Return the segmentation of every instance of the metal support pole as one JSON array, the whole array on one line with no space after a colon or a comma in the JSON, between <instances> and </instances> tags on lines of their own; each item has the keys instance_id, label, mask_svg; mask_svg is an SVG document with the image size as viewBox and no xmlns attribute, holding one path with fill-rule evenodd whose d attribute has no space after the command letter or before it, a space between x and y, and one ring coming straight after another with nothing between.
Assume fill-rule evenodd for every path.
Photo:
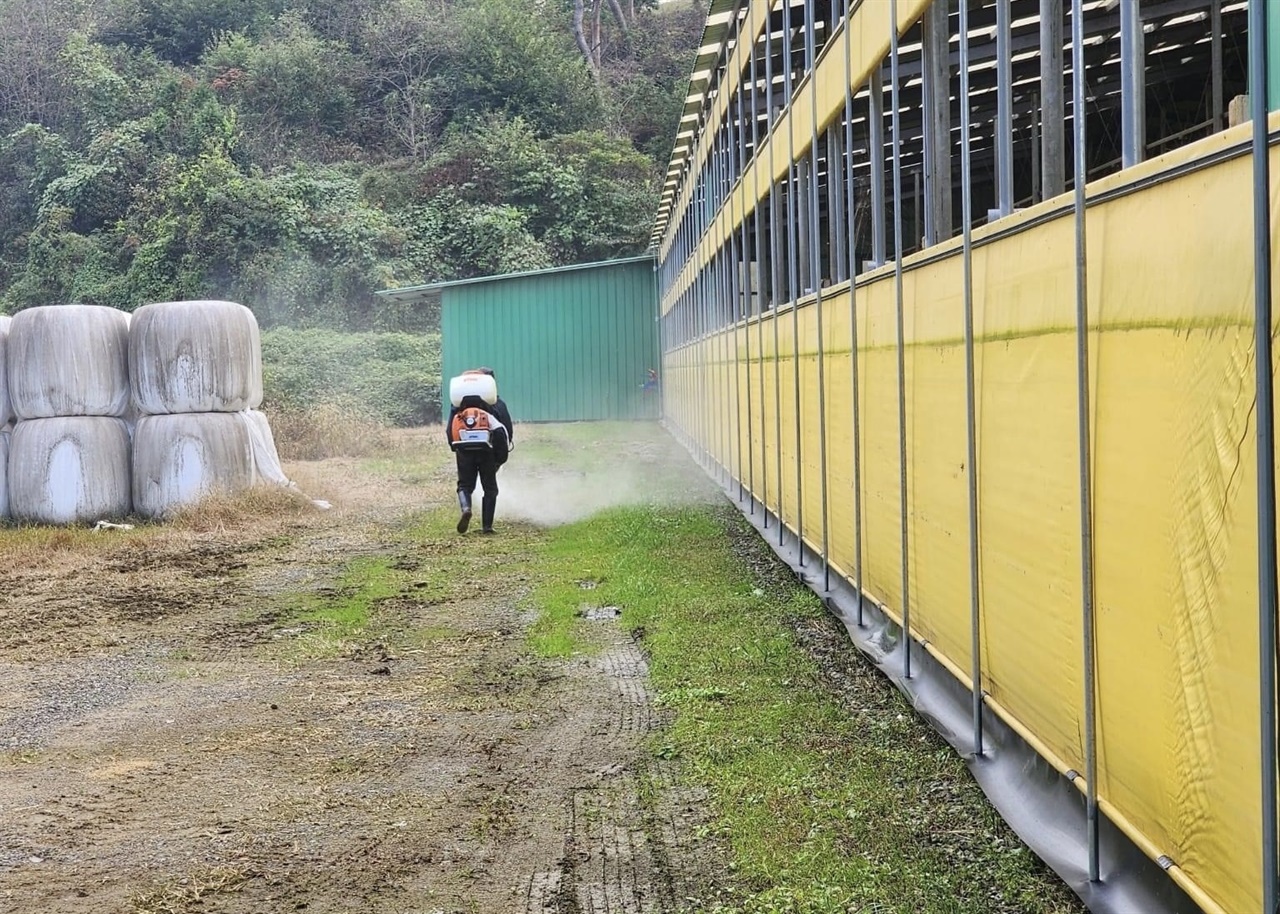
<instances>
[{"instance_id":1,"label":"metal support pole","mask_svg":"<svg viewBox=\"0 0 1280 914\"><path fill-rule=\"evenodd\" d=\"M818 238L811 236L809 214L812 200L816 197L810 191L816 180L816 169L812 169L808 156L795 164L797 189L796 206L796 231L798 240L797 253L797 272L801 276L797 289L792 292L797 298L810 293L816 283L816 277L811 269L810 251L818 245Z\"/></svg>"},{"instance_id":2,"label":"metal support pole","mask_svg":"<svg viewBox=\"0 0 1280 914\"><path fill-rule=\"evenodd\" d=\"M798 185L794 157L794 131L793 118L788 117L787 122L788 161L786 178L787 192L786 230L787 234L786 252L787 256L787 300L794 302L798 297L798 273L795 258L798 240L796 190ZM785 7L788 11L788 19L784 26L784 41L785 67L783 73L783 86L785 106L790 109L793 91L792 52L791 45L794 36L789 21L789 7Z\"/></svg>"},{"instance_id":3,"label":"metal support pole","mask_svg":"<svg viewBox=\"0 0 1280 914\"><path fill-rule=\"evenodd\" d=\"M853 117L854 109L851 68L851 33L847 23L844 31L845 89L845 145L848 150L845 212L849 240L847 244L850 304L850 319L852 414L852 447L853 465L855 560L854 564L856 605L856 623L863 626L863 575L861 455L860 446L861 438L859 350L856 279L858 272L857 264L855 186L853 175Z\"/></svg>"},{"instance_id":4,"label":"metal support pole","mask_svg":"<svg viewBox=\"0 0 1280 914\"><path fill-rule=\"evenodd\" d=\"M714 260L709 260L699 268L701 277L702 301L697 349L697 368L703 388L702 405L701 439L707 473L719 478L712 440L714 415L711 406L713 391L709 353L709 337L714 307L715 287ZM714 169L708 168L708 185L706 205L710 209L711 184L714 179ZM700 241L705 242L708 236L709 220L706 219L704 210L704 226Z\"/></svg>"},{"instance_id":5,"label":"metal support pole","mask_svg":"<svg viewBox=\"0 0 1280 914\"><path fill-rule=\"evenodd\" d=\"M924 239L924 233L922 229L923 192L922 191L923 176L921 168L915 168L912 173L912 204L913 208L912 235L910 246L911 251L917 251L921 249Z\"/></svg>"},{"instance_id":6,"label":"metal support pole","mask_svg":"<svg viewBox=\"0 0 1280 914\"><path fill-rule=\"evenodd\" d=\"M1041 139L1039 151L1043 200L1064 194L1066 165L1065 146L1065 103L1063 87L1064 62L1063 57L1063 0L1040 0L1040 21Z\"/></svg>"},{"instance_id":7,"label":"metal support pole","mask_svg":"<svg viewBox=\"0 0 1280 914\"><path fill-rule=\"evenodd\" d=\"M738 370L738 358L736 330L740 312L739 301L741 287L735 231L722 225L721 238L726 286L728 294L721 321L722 354L724 359L726 416L726 447L725 456L731 486L736 482L738 503L742 500L740 384ZM736 131L729 119L734 111L731 101L726 108L726 129L723 133L730 165L726 183L725 205L731 225L736 217L736 196L733 191L736 179L740 151L736 139Z\"/></svg>"},{"instance_id":8,"label":"metal support pole","mask_svg":"<svg viewBox=\"0 0 1280 914\"><path fill-rule=\"evenodd\" d=\"M685 445L689 444L694 428L694 416L692 416L692 404L689 374L689 341L694 319L694 297L691 290L686 288L681 297L680 370L680 383L681 403L680 407L681 427L685 432Z\"/></svg>"},{"instance_id":9,"label":"metal support pole","mask_svg":"<svg viewBox=\"0 0 1280 914\"><path fill-rule=\"evenodd\" d=\"M755 467L753 442L754 426L754 399L752 395L752 375L750 319L754 310L754 297L757 284L753 272L754 257L749 235L747 217L745 213L741 217L739 243L742 292L739 320L743 322L746 386L746 488L749 495L749 514L755 515ZM738 122L738 142L742 152L742 161L747 161L745 153L747 134L745 115L747 89L740 84L736 95ZM751 4L748 4L747 35L753 42L755 35L752 27ZM741 500L742 439L739 435L740 495ZM756 144L751 144L753 162L757 151ZM735 332L735 353L738 339ZM754 60L754 45L752 49Z\"/></svg>"},{"instance_id":10,"label":"metal support pole","mask_svg":"<svg viewBox=\"0 0 1280 914\"><path fill-rule=\"evenodd\" d=\"M713 248L708 265L709 282L706 319L703 342L706 375L709 388L708 407L708 447L716 480L723 485L724 481L723 465L721 461L720 442L721 425L716 407L719 390L715 352L715 335L718 324L718 311L722 297L719 259ZM720 182L720 157L714 144L712 148L713 174L713 190L708 211L707 244L712 247L714 242L715 215L718 205L717 199Z\"/></svg>"},{"instance_id":11,"label":"metal support pole","mask_svg":"<svg viewBox=\"0 0 1280 914\"><path fill-rule=\"evenodd\" d=\"M704 414L706 401L705 380L701 363L701 348L704 302L704 268L696 263L697 251L695 246L694 253L696 274L693 279L693 300L691 318L691 338L689 342L688 358L689 368L693 374L692 385L695 395L694 414L692 418L692 424L697 447L698 460L704 471L709 472L710 468L706 457L705 444Z\"/></svg>"},{"instance_id":12,"label":"metal support pole","mask_svg":"<svg viewBox=\"0 0 1280 914\"><path fill-rule=\"evenodd\" d=\"M814 0L804 0L804 39L805 61L805 73L810 74L814 68L816 55L816 41L815 4Z\"/></svg>"},{"instance_id":13,"label":"metal support pole","mask_svg":"<svg viewBox=\"0 0 1280 914\"><path fill-rule=\"evenodd\" d=\"M1031 135L1033 153L1031 157L1032 173L1032 199L1033 203L1041 201L1045 198L1043 194L1040 157L1036 153L1040 145L1040 126L1038 112L1040 107L1038 93L1032 92L1032 101Z\"/></svg>"},{"instance_id":14,"label":"metal support pole","mask_svg":"<svg viewBox=\"0 0 1280 914\"><path fill-rule=\"evenodd\" d=\"M721 406L718 422L718 443L721 459L721 472L726 488L731 488L733 482L731 396L729 353L727 342L734 293L730 246L719 215L729 206L727 189L729 181L729 151L728 130L721 133L723 167L720 197L714 217L713 243L717 246L717 270L720 292L717 303L714 331L713 353L717 361L717 382Z\"/></svg>"},{"instance_id":15,"label":"metal support pole","mask_svg":"<svg viewBox=\"0 0 1280 914\"><path fill-rule=\"evenodd\" d=\"M925 155L925 209L923 246L930 246L950 238L952 234L952 193L948 0L935 0L922 20L924 28L923 51L923 140Z\"/></svg>"},{"instance_id":16,"label":"metal support pole","mask_svg":"<svg viewBox=\"0 0 1280 914\"><path fill-rule=\"evenodd\" d=\"M809 86L812 131L809 162L812 179L810 187L810 233L812 238L810 258L810 269L814 279L817 350L819 429L819 466L820 470L823 580L823 592L830 592L830 535L827 481L827 450L825 368L823 313L823 292L821 282L821 257L818 239L820 229L818 184L819 140L816 80L811 75ZM828 162L828 183L833 166Z\"/></svg>"},{"instance_id":17,"label":"metal support pole","mask_svg":"<svg viewBox=\"0 0 1280 914\"><path fill-rule=\"evenodd\" d=\"M688 337L689 294L687 288L682 290L676 300L676 306L679 310L673 323L679 359L683 361L684 347ZM681 430L687 434L688 428L688 399L684 395L684 377L682 373L679 385L672 387L670 398L679 414ZM672 278L673 285L679 286L688 260L686 245L682 241ZM686 234L688 219L687 212L681 226L682 237Z\"/></svg>"},{"instance_id":18,"label":"metal support pole","mask_svg":"<svg viewBox=\"0 0 1280 914\"><path fill-rule=\"evenodd\" d=\"M685 444L688 444L688 402L686 379L683 365L685 353L684 343L687 338L687 327L688 297L683 292L677 300L676 305L679 309L674 325L676 337L676 351L672 358L672 371L677 373L670 378L663 376L662 385L678 416L678 424Z\"/></svg>"},{"instance_id":19,"label":"metal support pole","mask_svg":"<svg viewBox=\"0 0 1280 914\"><path fill-rule=\"evenodd\" d=\"M693 249L693 260L696 272L697 296L695 319L694 347L691 353L697 383L698 397L698 443L704 470L709 473L711 468L707 446L705 423L706 419L707 385L702 362L703 355L702 344L706 322L706 288L707 284L706 265L700 262L700 243L702 239L702 221L700 216L699 228L695 236L695 243ZM705 185L700 194L700 206L706 207L702 199L705 194Z\"/></svg>"},{"instance_id":20,"label":"metal support pole","mask_svg":"<svg viewBox=\"0 0 1280 914\"><path fill-rule=\"evenodd\" d=\"M899 111L899 46L897 0L890 0L891 36L891 96L892 114L894 197L895 283L897 327L898 409L900 457L899 478L900 490L903 646L904 650L904 678L911 678L911 646L909 585L907 464L905 366L905 330L902 265L903 257L901 135Z\"/></svg>"},{"instance_id":21,"label":"metal support pole","mask_svg":"<svg viewBox=\"0 0 1280 914\"><path fill-rule=\"evenodd\" d=\"M997 178L997 207L1001 215L1009 215L1013 210L1012 87L1011 36L1011 0L996 0L997 108L997 120L995 131Z\"/></svg>"},{"instance_id":22,"label":"metal support pole","mask_svg":"<svg viewBox=\"0 0 1280 914\"><path fill-rule=\"evenodd\" d=\"M710 330L713 320L716 278L713 258L702 268L705 276L702 316L699 338L699 370L704 386L704 444L706 451L707 471L719 480L718 461L715 457L713 440L714 426L714 411L712 407L714 392L714 382L709 353ZM709 187L706 213L713 211L714 189L716 170L713 154L709 161ZM710 219L704 214L705 223L701 241L705 243L710 235Z\"/></svg>"},{"instance_id":23,"label":"metal support pole","mask_svg":"<svg viewBox=\"0 0 1280 914\"><path fill-rule=\"evenodd\" d=\"M1250 2L1248 12L1248 24L1250 103L1253 126L1252 150L1253 172L1255 337L1257 425L1257 461L1261 762L1261 802L1264 912L1274 914L1280 907L1280 866L1277 829L1277 696L1276 692L1277 582L1275 430L1272 336L1272 260L1269 150L1268 33L1268 11L1266 3Z\"/></svg>"},{"instance_id":24,"label":"metal support pole","mask_svg":"<svg viewBox=\"0 0 1280 914\"><path fill-rule=\"evenodd\" d=\"M730 381L730 359L728 339L733 291L733 281L730 249L722 227L717 233L720 247L717 257L718 273L720 279L721 297L717 304L713 357L717 360L717 385L719 389L720 411L718 418L718 445L720 449L722 475L726 488L731 488L733 483L732 412L732 387Z\"/></svg>"},{"instance_id":25,"label":"metal support pole","mask_svg":"<svg viewBox=\"0 0 1280 914\"><path fill-rule=\"evenodd\" d=\"M787 281L790 286L787 291L791 301L791 365L795 380L794 398L795 408L796 521L796 544L800 554L799 565L804 568L804 499L799 497L805 480L800 470L800 319L796 306L800 299L800 265L797 245L799 230L799 200L800 192L799 171L796 167L796 143L795 118L787 118ZM791 29L788 23L787 34L787 62L786 77L787 107L791 107L793 85L791 67ZM781 450L777 457L781 464Z\"/></svg>"},{"instance_id":26,"label":"metal support pole","mask_svg":"<svg viewBox=\"0 0 1280 914\"><path fill-rule=\"evenodd\" d=\"M761 428L760 432L761 480L759 497L763 510L763 525L766 530L769 525L767 459L767 442L763 427L765 414L764 351L764 331L765 261L762 210L763 203L760 192L759 72L758 55L754 46L750 64L751 90L752 136L756 166L753 170L753 196L757 201L753 215L757 272L757 295L753 309L757 317L757 351L759 360L758 373ZM766 12L766 28L764 34L764 45L767 54L769 36ZM754 14L755 6L754 2L750 8ZM755 29L753 24L751 31L754 36Z\"/></svg>"},{"instance_id":27,"label":"metal support pole","mask_svg":"<svg viewBox=\"0 0 1280 914\"><path fill-rule=\"evenodd\" d=\"M691 274L685 294L687 298L686 331L683 343L684 350L682 354L687 374L692 356L691 347L698 334L698 311L700 302L699 277L692 266L696 252L694 242L696 235L696 220L691 220L689 227L689 252L685 267ZM685 386L693 399L686 401L686 414L688 421L688 431L691 438L696 438L700 416L697 401L700 390L700 381L696 373L692 375L686 374ZM690 175L695 184L689 199L694 212L699 204L699 193L696 182L696 176ZM701 454L695 451L696 457L701 464Z\"/></svg>"},{"instance_id":28,"label":"metal support pole","mask_svg":"<svg viewBox=\"0 0 1280 914\"><path fill-rule=\"evenodd\" d=\"M778 540L780 547L784 541L786 527L783 512L783 492L781 407L780 336L777 310L782 300L782 275L778 254L780 244L785 250L790 248L789 240L784 240L780 194L781 183L773 180L775 173L775 149L778 137L771 130L769 148L769 174L772 182L770 215L772 224L771 254L773 285L773 340L775 428L775 460L777 480L776 492L777 502L776 513ZM772 98L772 73L770 69L770 97ZM772 52L768 58L771 66Z\"/></svg>"},{"instance_id":29,"label":"metal support pole","mask_svg":"<svg viewBox=\"0 0 1280 914\"><path fill-rule=\"evenodd\" d=\"M713 254L708 267L709 275L709 286L707 324L703 340L706 377L709 389L708 404L708 446L715 477L720 484L724 485L724 469L721 460L721 440L722 428L717 401L720 395L716 346L716 332L718 324L718 310L722 295L719 257Z\"/></svg>"},{"instance_id":30,"label":"metal support pole","mask_svg":"<svg viewBox=\"0 0 1280 914\"><path fill-rule=\"evenodd\" d=\"M732 292L728 329L730 335L727 340L732 353L733 388L734 476L737 484L737 496L739 504L744 498L744 489L741 370L740 361L739 332L745 296L743 247L739 243L735 229L729 229L727 244L729 254L727 266L730 272ZM729 200L731 223L737 218L737 194L731 188Z\"/></svg>"},{"instance_id":31,"label":"metal support pole","mask_svg":"<svg viewBox=\"0 0 1280 914\"><path fill-rule=\"evenodd\" d=\"M869 133L872 260L876 267L883 265L887 261L886 243L885 164L884 109L882 67L877 65L872 75L869 92L870 107L869 118Z\"/></svg>"},{"instance_id":32,"label":"metal support pole","mask_svg":"<svg viewBox=\"0 0 1280 914\"><path fill-rule=\"evenodd\" d=\"M1217 132L1226 128L1223 76L1222 9L1222 0L1211 0L1210 6L1211 48L1211 80L1213 132Z\"/></svg>"},{"instance_id":33,"label":"metal support pole","mask_svg":"<svg viewBox=\"0 0 1280 914\"><path fill-rule=\"evenodd\" d=\"M1093 538L1090 429L1090 385L1089 378L1086 201L1086 134L1083 0L1073 0L1072 43L1074 156L1074 208L1076 251L1076 317L1081 553L1084 728L1088 862L1090 881L1097 882L1100 877L1097 785L1096 716L1094 625Z\"/></svg>"},{"instance_id":34,"label":"metal support pole","mask_svg":"<svg viewBox=\"0 0 1280 914\"><path fill-rule=\"evenodd\" d=\"M774 104L773 35L773 6L771 2L770 9L766 14L764 67L765 73L766 105L766 132L771 133L774 123Z\"/></svg>"},{"instance_id":35,"label":"metal support pole","mask_svg":"<svg viewBox=\"0 0 1280 914\"><path fill-rule=\"evenodd\" d=\"M723 296L718 309L716 329L716 357L718 361L718 385L720 389L721 407L719 420L720 430L719 438L722 456L722 469L726 487L731 489L734 481L733 450L733 406L730 353L728 344L734 291L731 247L722 230L718 233L722 244L718 258Z\"/></svg>"},{"instance_id":36,"label":"metal support pole","mask_svg":"<svg viewBox=\"0 0 1280 914\"><path fill-rule=\"evenodd\" d=\"M965 322L966 416L970 602L972 704L972 718L974 755L981 756L984 752L982 709L983 703L979 539L975 355L972 265L972 190L970 80L969 75L968 0L960 0L960 90L963 253L963 290Z\"/></svg>"},{"instance_id":37,"label":"metal support pole","mask_svg":"<svg viewBox=\"0 0 1280 914\"><path fill-rule=\"evenodd\" d=\"M703 387L703 395L701 399L702 423L701 438L707 472L718 474L712 441L714 416L711 407L713 391L713 383L710 372L712 368L709 357L709 331L713 310L714 288L714 262L709 262L701 268L702 280L702 310L697 348L698 371Z\"/></svg>"},{"instance_id":38,"label":"metal support pole","mask_svg":"<svg viewBox=\"0 0 1280 914\"><path fill-rule=\"evenodd\" d=\"M1145 158L1145 100L1144 39L1139 7L1137 2L1120 2L1122 166L1127 168L1139 163Z\"/></svg>"},{"instance_id":39,"label":"metal support pole","mask_svg":"<svg viewBox=\"0 0 1280 914\"><path fill-rule=\"evenodd\" d=\"M846 252L850 239L840 227L845 223L843 207L845 203L844 182L844 153L843 136L838 124L834 124L826 133L828 190L829 259L833 282L838 282L851 278L844 273L848 258Z\"/></svg>"},{"instance_id":40,"label":"metal support pole","mask_svg":"<svg viewBox=\"0 0 1280 914\"><path fill-rule=\"evenodd\" d=\"M659 370L663 378L667 377L666 362L670 347L669 330L669 323L661 312L666 289L666 273L667 259L663 258L661 264L655 267L654 283L657 303L657 326L659 342L659 353L658 360ZM658 389L659 409L659 422L669 423L666 407L666 396L665 385L660 385Z\"/></svg>"},{"instance_id":41,"label":"metal support pole","mask_svg":"<svg viewBox=\"0 0 1280 914\"><path fill-rule=\"evenodd\" d=\"M778 541L781 546L785 535L785 523L783 519L783 478L781 458L781 388L779 358L780 336L777 309L781 301L782 275L780 267L779 246L786 246L782 230L782 218L780 193L781 183L775 180L775 152L777 137L771 132L775 122L773 117L772 14L769 25L771 40L766 62L770 117L769 172L771 184L770 198L771 244L771 272L773 291L772 306L774 385L776 498L776 514ZM781 51L782 39L779 35L779 46Z\"/></svg>"},{"instance_id":42,"label":"metal support pole","mask_svg":"<svg viewBox=\"0 0 1280 914\"><path fill-rule=\"evenodd\" d=\"M786 526L783 511L783 493L784 481L782 465L781 377L780 354L780 336L778 308L782 299L783 274L779 254L779 246L790 247L785 239L782 231L781 181L773 185L771 193L771 220L774 226L772 254L774 285L774 301L772 319L773 339L775 436L775 466L777 479L776 492L776 513L778 540L780 547L784 541ZM770 143L770 158L772 164L774 143Z\"/></svg>"}]
</instances>

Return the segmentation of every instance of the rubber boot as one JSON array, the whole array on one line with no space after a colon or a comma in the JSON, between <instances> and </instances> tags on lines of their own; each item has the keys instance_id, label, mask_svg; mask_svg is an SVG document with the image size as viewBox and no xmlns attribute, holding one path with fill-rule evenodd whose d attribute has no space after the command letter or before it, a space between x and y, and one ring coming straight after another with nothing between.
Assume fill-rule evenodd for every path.
<instances>
[{"instance_id":1,"label":"rubber boot","mask_svg":"<svg viewBox=\"0 0 1280 914\"><path fill-rule=\"evenodd\" d=\"M482 533L487 534L494 534L493 524L496 507L496 494L492 497L486 492L482 500Z\"/></svg>"},{"instance_id":2,"label":"rubber boot","mask_svg":"<svg viewBox=\"0 0 1280 914\"><path fill-rule=\"evenodd\" d=\"M456 528L458 533L461 534L466 532L471 521L472 513L471 497L469 493L459 490L458 493L458 498L461 515Z\"/></svg>"}]
</instances>

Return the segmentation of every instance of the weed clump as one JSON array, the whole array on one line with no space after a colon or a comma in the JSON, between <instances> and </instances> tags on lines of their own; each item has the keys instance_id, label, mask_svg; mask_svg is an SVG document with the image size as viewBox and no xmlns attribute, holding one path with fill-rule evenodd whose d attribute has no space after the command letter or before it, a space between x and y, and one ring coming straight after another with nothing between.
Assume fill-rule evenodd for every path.
<instances>
[{"instance_id":1,"label":"weed clump","mask_svg":"<svg viewBox=\"0 0 1280 914\"><path fill-rule=\"evenodd\" d=\"M317 510L314 504L296 489L273 485L262 485L234 494L218 494L210 495L182 508L166 519L167 526L177 530L193 533L219 533L241 529L258 524L263 520L305 515Z\"/></svg>"},{"instance_id":2,"label":"weed clump","mask_svg":"<svg viewBox=\"0 0 1280 914\"><path fill-rule=\"evenodd\" d=\"M354 407L331 403L320 403L307 407L289 407L273 409L269 414L275 442L281 458L285 460L319 460L336 457L368 457L384 451L389 443L389 429L385 424L357 411Z\"/></svg>"},{"instance_id":3,"label":"weed clump","mask_svg":"<svg viewBox=\"0 0 1280 914\"><path fill-rule=\"evenodd\" d=\"M333 330L279 328L263 332L262 341L265 401L273 406L305 411L322 404L358 404L361 414L393 427L411 427L441 421L441 334L375 333L341 333Z\"/></svg>"}]
</instances>

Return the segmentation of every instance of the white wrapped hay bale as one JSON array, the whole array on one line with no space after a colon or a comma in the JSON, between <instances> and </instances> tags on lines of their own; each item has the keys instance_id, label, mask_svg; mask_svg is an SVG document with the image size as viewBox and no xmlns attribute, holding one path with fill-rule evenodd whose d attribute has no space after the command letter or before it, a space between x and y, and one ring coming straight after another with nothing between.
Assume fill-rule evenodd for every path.
<instances>
[{"instance_id":1,"label":"white wrapped hay bale","mask_svg":"<svg viewBox=\"0 0 1280 914\"><path fill-rule=\"evenodd\" d=\"M52 524L69 524L125 516L131 511L130 444L124 420L104 417L56 417L19 421L13 430L9 444L9 468L8 489L10 513L16 520Z\"/></svg>"},{"instance_id":2,"label":"white wrapped hay bale","mask_svg":"<svg viewBox=\"0 0 1280 914\"><path fill-rule=\"evenodd\" d=\"M127 365L129 322L124 312L104 306L65 305L33 308L17 313L10 322L7 345L8 391L13 414L20 420L78 416L123 417L129 400L129 382Z\"/></svg>"},{"instance_id":3,"label":"white wrapped hay bale","mask_svg":"<svg viewBox=\"0 0 1280 914\"><path fill-rule=\"evenodd\" d=\"M8 391L7 366L7 339L11 318L6 315L0 315L0 428L5 427L12 418L10 402Z\"/></svg>"},{"instance_id":4,"label":"white wrapped hay bale","mask_svg":"<svg viewBox=\"0 0 1280 914\"><path fill-rule=\"evenodd\" d=\"M249 433L255 471L256 482L280 485L292 485L285 473L284 473L267 416L262 412L255 410L248 410L238 414L246 425Z\"/></svg>"},{"instance_id":5,"label":"white wrapped hay bale","mask_svg":"<svg viewBox=\"0 0 1280 914\"><path fill-rule=\"evenodd\" d=\"M133 435L133 496L136 511L145 517L160 517L210 494L232 494L246 490L255 483L254 453L249 424L240 413L210 413L145 416L139 420Z\"/></svg>"},{"instance_id":6,"label":"white wrapped hay bale","mask_svg":"<svg viewBox=\"0 0 1280 914\"><path fill-rule=\"evenodd\" d=\"M258 325L252 311L239 304L223 301L190 301L146 305L134 312L130 334L130 373L134 400L143 415L219 412L235 412L260 406L262 398L261 344Z\"/></svg>"}]
</instances>

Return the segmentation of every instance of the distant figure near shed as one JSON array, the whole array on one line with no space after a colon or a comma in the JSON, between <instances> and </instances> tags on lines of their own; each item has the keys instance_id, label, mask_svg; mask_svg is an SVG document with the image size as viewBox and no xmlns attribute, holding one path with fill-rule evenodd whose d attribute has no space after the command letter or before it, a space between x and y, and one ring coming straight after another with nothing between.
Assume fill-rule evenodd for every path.
<instances>
[{"instance_id":1,"label":"distant figure near shed","mask_svg":"<svg viewBox=\"0 0 1280 914\"><path fill-rule=\"evenodd\" d=\"M450 399L452 407L446 426L446 437L456 456L458 475L457 489L460 513L457 529L459 533L466 533L472 517L472 499L478 478L483 488L482 509L482 534L492 534L498 492L497 471L507 460L514 445L512 420L506 404L498 397L496 379L491 368L481 368L465 372L450 380Z\"/></svg>"}]
</instances>

